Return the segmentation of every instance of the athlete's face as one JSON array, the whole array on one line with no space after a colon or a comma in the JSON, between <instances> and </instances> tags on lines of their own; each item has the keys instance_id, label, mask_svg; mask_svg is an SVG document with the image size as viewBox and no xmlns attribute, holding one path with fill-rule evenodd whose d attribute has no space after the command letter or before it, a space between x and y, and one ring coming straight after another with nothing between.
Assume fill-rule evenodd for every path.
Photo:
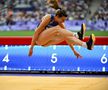
<instances>
[{"instance_id":1,"label":"athlete's face","mask_svg":"<svg viewBox=\"0 0 108 90\"><path fill-rule=\"evenodd\" d=\"M64 16L62 17L58 17L58 15L56 20L58 23L62 23L68 18Z\"/></svg>"}]
</instances>

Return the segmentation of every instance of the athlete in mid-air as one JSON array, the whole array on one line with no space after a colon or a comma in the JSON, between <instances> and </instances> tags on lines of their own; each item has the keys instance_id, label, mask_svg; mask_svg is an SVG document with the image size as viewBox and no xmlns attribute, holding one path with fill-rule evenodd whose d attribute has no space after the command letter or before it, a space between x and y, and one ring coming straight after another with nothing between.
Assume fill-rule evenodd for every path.
<instances>
[{"instance_id":1,"label":"athlete in mid-air","mask_svg":"<svg viewBox=\"0 0 108 90\"><path fill-rule=\"evenodd\" d=\"M40 24L39 25L35 30L32 40L31 45L29 52L29 56L32 56L33 50L34 45L38 45L46 47L52 45L59 44L61 42L66 41L68 45L69 45L76 56L77 58L81 58L82 56L74 49L73 45L77 45L87 48L88 50L92 50L94 46L95 41L95 37L94 34L91 34L89 40L86 42L81 41L84 37L85 31L86 29L85 24L82 24L82 28L81 31L80 31L77 33L76 34L68 30L67 31L64 25L64 22L67 18L68 15L67 15L65 10L61 9L58 9L55 14L48 14L44 16L41 20Z\"/></svg>"}]
</instances>

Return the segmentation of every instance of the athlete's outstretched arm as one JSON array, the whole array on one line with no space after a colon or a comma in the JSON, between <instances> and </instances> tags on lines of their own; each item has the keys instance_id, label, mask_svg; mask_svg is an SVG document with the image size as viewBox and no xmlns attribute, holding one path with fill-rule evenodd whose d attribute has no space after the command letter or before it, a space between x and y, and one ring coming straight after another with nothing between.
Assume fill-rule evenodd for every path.
<instances>
[{"instance_id":1,"label":"athlete's outstretched arm","mask_svg":"<svg viewBox=\"0 0 108 90\"><path fill-rule=\"evenodd\" d=\"M39 36L39 35L45 28L50 21L50 15L47 15L43 17L42 20L42 21L38 27L35 31L34 34L32 38L31 45L29 52L29 56L32 56L33 50L33 48Z\"/></svg>"},{"instance_id":2,"label":"athlete's outstretched arm","mask_svg":"<svg viewBox=\"0 0 108 90\"><path fill-rule=\"evenodd\" d=\"M75 56L78 58L82 58L82 57L74 48L72 44L70 45L69 45L73 51Z\"/></svg>"}]
</instances>

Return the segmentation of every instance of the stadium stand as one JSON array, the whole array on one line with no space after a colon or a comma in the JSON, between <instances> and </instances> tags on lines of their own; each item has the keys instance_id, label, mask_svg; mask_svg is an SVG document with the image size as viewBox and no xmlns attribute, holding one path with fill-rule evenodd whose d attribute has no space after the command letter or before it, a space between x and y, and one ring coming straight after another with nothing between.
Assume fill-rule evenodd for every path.
<instances>
[{"instance_id":1,"label":"stadium stand","mask_svg":"<svg viewBox=\"0 0 108 90\"><path fill-rule=\"evenodd\" d=\"M5 0L3 0L0 3L0 7L3 8L4 11L1 12L0 17L0 30L7 30L5 31L12 30L34 30L38 24L41 18L47 13L54 13L55 10L51 8L50 9L46 3L46 0L10 0L11 2L12 3L7 2L3 2ZM93 0L61 0L60 5L62 8L66 9L69 16L68 15L68 20L66 22L67 29L72 30L80 30L80 26L82 23L86 23L87 25L87 30L108 30L108 21L107 23L108 17L108 13L107 6L108 8L107 0L101 1L103 2L98 9L94 14L91 19L88 20L87 15L90 14L91 14L91 10L88 8L91 6L91 2L93 2ZM6 4L8 8L5 8L6 6ZM5 7L3 7L4 5Z\"/></svg>"}]
</instances>

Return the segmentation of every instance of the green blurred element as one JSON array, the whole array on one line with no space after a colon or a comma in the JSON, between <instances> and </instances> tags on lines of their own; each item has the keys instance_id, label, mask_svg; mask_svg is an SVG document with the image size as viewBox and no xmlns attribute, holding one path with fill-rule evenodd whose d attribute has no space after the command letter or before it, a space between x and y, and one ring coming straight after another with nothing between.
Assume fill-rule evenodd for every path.
<instances>
[{"instance_id":1,"label":"green blurred element","mask_svg":"<svg viewBox=\"0 0 108 90\"><path fill-rule=\"evenodd\" d=\"M34 33L34 31L29 31L25 30L27 31L0 31L0 36L32 36ZM96 35L94 36L108 36L108 31L96 31L91 30L87 31L85 35L88 36L93 33Z\"/></svg>"},{"instance_id":2,"label":"green blurred element","mask_svg":"<svg viewBox=\"0 0 108 90\"><path fill-rule=\"evenodd\" d=\"M91 30L86 32L86 36L88 36L92 34L92 33L96 35L94 36L108 36L108 31L95 31Z\"/></svg>"},{"instance_id":3,"label":"green blurred element","mask_svg":"<svg viewBox=\"0 0 108 90\"><path fill-rule=\"evenodd\" d=\"M29 31L25 30L27 31L0 31L0 36L32 36L34 33L34 31Z\"/></svg>"}]
</instances>

